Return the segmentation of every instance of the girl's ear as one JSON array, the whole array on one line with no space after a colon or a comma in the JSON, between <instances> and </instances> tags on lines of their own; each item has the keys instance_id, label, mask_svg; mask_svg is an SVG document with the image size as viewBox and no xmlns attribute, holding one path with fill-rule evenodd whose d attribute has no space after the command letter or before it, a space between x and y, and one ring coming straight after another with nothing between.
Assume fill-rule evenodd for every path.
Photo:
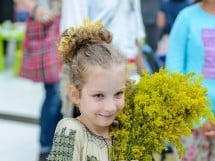
<instances>
[{"instance_id":1,"label":"girl's ear","mask_svg":"<svg viewBox=\"0 0 215 161\"><path fill-rule=\"evenodd\" d=\"M69 97L73 104L77 105L78 106L80 102L80 92L74 85L70 85L69 88L69 92L68 90L69 94Z\"/></svg>"}]
</instances>

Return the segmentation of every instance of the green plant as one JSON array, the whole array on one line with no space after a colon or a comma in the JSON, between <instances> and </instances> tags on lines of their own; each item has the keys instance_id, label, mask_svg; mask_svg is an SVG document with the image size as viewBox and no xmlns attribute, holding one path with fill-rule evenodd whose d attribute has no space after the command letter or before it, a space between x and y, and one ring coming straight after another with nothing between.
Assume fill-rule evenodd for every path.
<instances>
[{"instance_id":1,"label":"green plant","mask_svg":"<svg viewBox=\"0 0 215 161\"><path fill-rule=\"evenodd\" d=\"M185 74L185 75L177 73L171 73L165 69L161 69L159 72L151 75L145 71L137 84L131 81L128 81L125 99L126 104L122 112L118 115L117 119L119 122L119 129L111 132L114 139L114 145L112 149L112 161L137 159L140 161L152 161L152 152L161 152L161 150L165 149L165 143L168 142L177 148L180 156L183 154L183 146L180 139L183 135L190 135L191 131L194 127L194 122L199 125L201 125L201 118L214 120L213 113L211 112L209 99L206 97L207 89L202 86L202 77L195 77L194 73Z\"/></svg>"}]
</instances>

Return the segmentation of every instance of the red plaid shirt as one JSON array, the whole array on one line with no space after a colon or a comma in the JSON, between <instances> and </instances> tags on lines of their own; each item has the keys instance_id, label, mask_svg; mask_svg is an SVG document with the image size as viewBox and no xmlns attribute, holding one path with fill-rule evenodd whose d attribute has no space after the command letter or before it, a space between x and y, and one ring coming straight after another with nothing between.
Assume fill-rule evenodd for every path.
<instances>
[{"instance_id":1,"label":"red plaid shirt","mask_svg":"<svg viewBox=\"0 0 215 161\"><path fill-rule=\"evenodd\" d=\"M61 70L61 65L60 61L58 57L57 44L59 40L60 35L59 34L59 17L57 17L53 22L47 25L44 25L30 18L27 21L27 27L26 34L23 45L23 49L24 53L23 60L20 72L20 76L26 78L30 79L34 81L39 82L54 83L59 81L59 74Z\"/></svg>"}]
</instances>

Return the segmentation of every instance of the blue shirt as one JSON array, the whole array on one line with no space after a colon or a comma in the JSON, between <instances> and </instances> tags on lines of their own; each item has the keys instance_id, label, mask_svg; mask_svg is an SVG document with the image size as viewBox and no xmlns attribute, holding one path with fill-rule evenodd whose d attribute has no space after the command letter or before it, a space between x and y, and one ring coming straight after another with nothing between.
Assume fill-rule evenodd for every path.
<instances>
[{"instance_id":1,"label":"blue shirt","mask_svg":"<svg viewBox=\"0 0 215 161\"><path fill-rule=\"evenodd\" d=\"M197 3L186 8L181 11L176 19L170 34L169 45L167 54L166 67L173 71L177 71L183 73L194 72L198 75L204 75L204 83L203 81L204 86L208 88L208 97L211 98L213 111L215 111L215 16L209 13L202 9L198 2Z\"/></svg>"}]
</instances>

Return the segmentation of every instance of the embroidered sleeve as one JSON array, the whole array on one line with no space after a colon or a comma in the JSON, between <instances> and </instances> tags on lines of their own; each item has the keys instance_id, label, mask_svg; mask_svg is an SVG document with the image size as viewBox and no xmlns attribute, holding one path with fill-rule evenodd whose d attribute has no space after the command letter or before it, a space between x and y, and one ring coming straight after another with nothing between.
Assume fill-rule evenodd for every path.
<instances>
[{"instance_id":1,"label":"embroidered sleeve","mask_svg":"<svg viewBox=\"0 0 215 161\"><path fill-rule=\"evenodd\" d=\"M60 131L55 133L52 149L48 158L48 161L71 161L73 160L74 146L76 131L71 129L69 130L69 134L66 134L66 127Z\"/></svg>"}]
</instances>

